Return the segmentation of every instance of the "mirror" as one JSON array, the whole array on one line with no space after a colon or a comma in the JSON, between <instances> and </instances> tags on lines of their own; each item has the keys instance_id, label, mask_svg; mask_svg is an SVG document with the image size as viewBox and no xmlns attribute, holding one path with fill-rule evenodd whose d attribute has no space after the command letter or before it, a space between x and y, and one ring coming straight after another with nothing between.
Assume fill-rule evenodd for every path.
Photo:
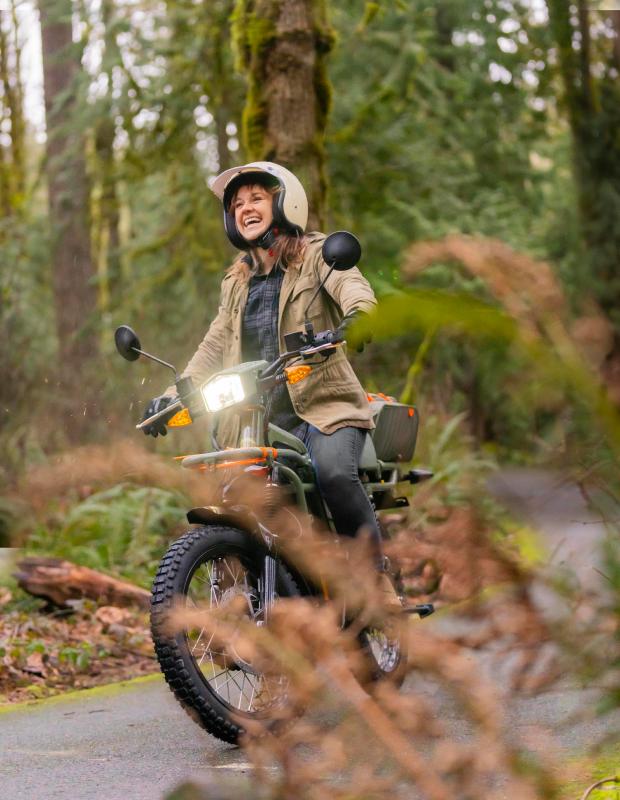
<instances>
[{"instance_id":1,"label":"mirror","mask_svg":"<svg viewBox=\"0 0 620 800\"><path fill-rule=\"evenodd\" d=\"M135 361L140 357L140 353L135 351L141 349L140 342L136 334L130 326L122 325L117 328L115 332L115 342L117 350L122 357L129 361Z\"/></svg>"},{"instance_id":2,"label":"mirror","mask_svg":"<svg viewBox=\"0 0 620 800\"><path fill-rule=\"evenodd\" d=\"M352 234L346 231L338 231L329 235L325 240L322 247L322 255L324 260L329 266L338 271L344 271L356 266L360 259L362 251L359 240Z\"/></svg>"}]
</instances>

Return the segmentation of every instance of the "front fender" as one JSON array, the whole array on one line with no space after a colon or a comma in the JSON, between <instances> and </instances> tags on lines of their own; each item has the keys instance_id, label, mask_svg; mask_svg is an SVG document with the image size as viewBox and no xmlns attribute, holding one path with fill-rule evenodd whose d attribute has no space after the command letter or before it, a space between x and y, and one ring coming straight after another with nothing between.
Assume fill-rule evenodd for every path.
<instances>
[{"instance_id":1,"label":"front fender","mask_svg":"<svg viewBox=\"0 0 620 800\"><path fill-rule=\"evenodd\" d=\"M255 515L246 508L213 505L211 506L195 507L188 511L187 516L188 522L192 524L201 524L206 525L216 523L227 524L241 529L255 535L260 535L260 529Z\"/></svg>"},{"instance_id":2,"label":"front fender","mask_svg":"<svg viewBox=\"0 0 620 800\"><path fill-rule=\"evenodd\" d=\"M256 537L257 541L264 541L257 517L247 507L233 506L214 506L193 507L187 514L188 523L205 525L214 524L226 524L244 530ZM303 595L316 595L316 590L297 568L286 559L282 559L293 576Z\"/></svg>"}]
</instances>

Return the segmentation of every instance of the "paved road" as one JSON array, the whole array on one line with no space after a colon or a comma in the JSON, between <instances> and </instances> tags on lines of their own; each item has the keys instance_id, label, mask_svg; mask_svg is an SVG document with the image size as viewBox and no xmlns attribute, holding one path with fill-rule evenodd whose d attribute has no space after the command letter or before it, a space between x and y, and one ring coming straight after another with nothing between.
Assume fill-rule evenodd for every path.
<instances>
[{"instance_id":1,"label":"paved road","mask_svg":"<svg viewBox=\"0 0 620 800\"><path fill-rule=\"evenodd\" d=\"M78 800L156 800L184 780L192 778L201 782L222 774L244 775L248 770L243 752L211 737L197 727L180 709L158 677L155 681L132 683L116 693L87 693L37 704L0 714L0 793L7 800L59 800L74 796ZM605 724L595 717L566 725L575 710L591 707L594 693L564 688L532 698L522 698L510 709L509 718L513 736L536 750L548 750L548 742L542 730L546 728L555 731L563 759L579 751L584 742L590 742L605 732ZM469 736L469 726L439 686L427 682L416 687L422 695L437 702L441 718L456 739L463 740Z\"/></svg>"},{"instance_id":2,"label":"paved road","mask_svg":"<svg viewBox=\"0 0 620 800\"><path fill-rule=\"evenodd\" d=\"M125 688L96 690L0 713L0 795L7 800L53 800L70 797L85 800L155 800L186 778L201 780L223 774L243 775L247 769L242 751L217 741L198 728L180 709L159 678L129 683ZM531 520L544 528L555 564L562 562L594 591L598 588L597 547L605 531L588 515L575 488L560 487L547 476L516 472L500 474L493 489L515 508L524 509ZM518 697L507 710L510 730L517 740L525 742L535 750L548 751L549 745L542 729L553 730L561 758L566 759L605 732L610 721L603 722L592 713L598 692L568 685L532 698ZM440 687L429 680L415 689L439 705L441 716L459 740L468 737L468 725ZM570 720L577 710L585 714L577 723ZM404 691L411 691L412 685L405 684Z\"/></svg>"},{"instance_id":3,"label":"paved road","mask_svg":"<svg viewBox=\"0 0 620 800\"><path fill-rule=\"evenodd\" d=\"M491 476L489 483L490 492L509 509L529 522L533 529L541 532L541 540L548 555L550 568L570 573L585 591L600 592L608 587L600 572L604 569L601 556L601 546L608 533L598 515L588 509L578 488L562 478L541 470L513 468L501 470Z\"/></svg>"},{"instance_id":4,"label":"paved road","mask_svg":"<svg viewBox=\"0 0 620 800\"><path fill-rule=\"evenodd\" d=\"M123 690L115 693L89 693L0 714L0 792L5 800L54 800L71 797L81 800L150 800L162 797L182 780L196 774L201 778L210 770L239 766L245 761L242 752L207 735L186 716L159 677L154 681L131 683Z\"/></svg>"}]
</instances>

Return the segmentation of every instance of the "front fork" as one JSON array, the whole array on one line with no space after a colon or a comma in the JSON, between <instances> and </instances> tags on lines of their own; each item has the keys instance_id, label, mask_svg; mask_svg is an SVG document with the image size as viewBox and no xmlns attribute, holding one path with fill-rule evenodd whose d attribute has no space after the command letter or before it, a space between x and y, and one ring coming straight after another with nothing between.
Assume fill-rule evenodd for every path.
<instances>
[{"instance_id":1,"label":"front fork","mask_svg":"<svg viewBox=\"0 0 620 800\"><path fill-rule=\"evenodd\" d=\"M276 596L277 564L276 559L267 553L264 558L260 593L263 612L263 623L268 621Z\"/></svg>"}]
</instances>

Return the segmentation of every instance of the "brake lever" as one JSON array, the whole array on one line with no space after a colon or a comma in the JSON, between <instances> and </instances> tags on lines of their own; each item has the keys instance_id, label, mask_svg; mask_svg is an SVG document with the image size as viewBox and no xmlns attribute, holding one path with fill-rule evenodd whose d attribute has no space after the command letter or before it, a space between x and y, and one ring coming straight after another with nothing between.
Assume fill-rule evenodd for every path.
<instances>
[{"instance_id":1,"label":"brake lever","mask_svg":"<svg viewBox=\"0 0 620 800\"><path fill-rule=\"evenodd\" d=\"M342 346L345 342L344 340L336 342L330 342L307 348L300 352L302 358L306 359L314 355L320 354L328 357L332 355L336 352L337 348Z\"/></svg>"},{"instance_id":2,"label":"brake lever","mask_svg":"<svg viewBox=\"0 0 620 800\"><path fill-rule=\"evenodd\" d=\"M175 412L185 407L180 399L173 403L165 407L165 408L144 420L136 425L136 429L140 430L160 419L171 414L171 412Z\"/></svg>"}]
</instances>

